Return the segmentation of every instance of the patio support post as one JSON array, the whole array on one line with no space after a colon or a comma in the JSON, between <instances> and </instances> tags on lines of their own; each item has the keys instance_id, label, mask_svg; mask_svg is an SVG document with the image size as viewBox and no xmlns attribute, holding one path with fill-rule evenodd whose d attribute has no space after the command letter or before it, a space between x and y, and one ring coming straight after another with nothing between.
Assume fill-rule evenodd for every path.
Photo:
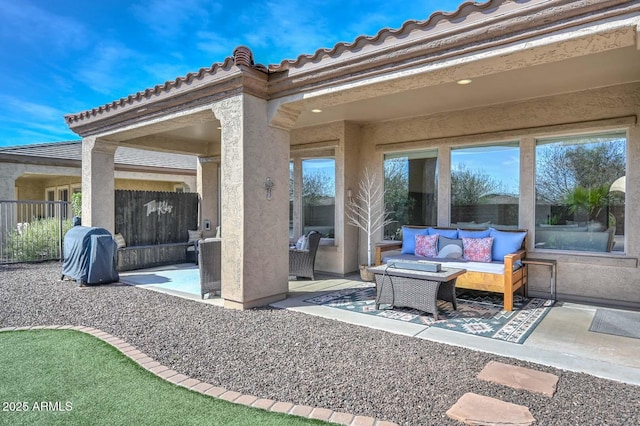
<instances>
[{"instance_id":1,"label":"patio support post","mask_svg":"<svg viewBox=\"0 0 640 426\"><path fill-rule=\"evenodd\" d=\"M200 207L199 228L204 231L204 237L210 237L215 236L216 227L220 225L219 220L219 204L218 206L219 194L218 170L220 163L220 156L213 157L199 157L197 167L197 191L200 197ZM210 230L205 230L205 224L207 220L210 224Z\"/></svg>"},{"instance_id":2,"label":"patio support post","mask_svg":"<svg viewBox=\"0 0 640 426\"><path fill-rule=\"evenodd\" d=\"M114 171L114 157L118 144L93 137L87 137L82 140L82 226L103 227L111 233L115 233L115 194Z\"/></svg>"},{"instance_id":3,"label":"patio support post","mask_svg":"<svg viewBox=\"0 0 640 426\"><path fill-rule=\"evenodd\" d=\"M266 305L285 298L288 290L289 152L289 132L269 126L266 100L243 93L213 104L213 110L222 127L221 154L221 192L222 254L222 294L225 308L244 309Z\"/></svg>"}]
</instances>

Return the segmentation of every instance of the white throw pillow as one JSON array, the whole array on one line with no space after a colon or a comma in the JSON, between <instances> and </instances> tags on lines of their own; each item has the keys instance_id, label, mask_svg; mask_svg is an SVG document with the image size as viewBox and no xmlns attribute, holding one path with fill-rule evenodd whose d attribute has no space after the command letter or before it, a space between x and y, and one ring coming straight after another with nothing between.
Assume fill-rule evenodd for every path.
<instances>
[{"instance_id":1,"label":"white throw pillow","mask_svg":"<svg viewBox=\"0 0 640 426\"><path fill-rule=\"evenodd\" d=\"M188 235L189 235L188 239L188 243L193 243L202 238L202 231L198 230L188 230Z\"/></svg>"},{"instance_id":2,"label":"white throw pillow","mask_svg":"<svg viewBox=\"0 0 640 426\"><path fill-rule=\"evenodd\" d=\"M124 238L122 234L118 233L114 235L113 238L116 243L118 248L122 248L126 247L126 243Z\"/></svg>"},{"instance_id":3,"label":"white throw pillow","mask_svg":"<svg viewBox=\"0 0 640 426\"><path fill-rule=\"evenodd\" d=\"M299 250L307 250L308 246L308 238L303 235L304 236L300 236L296 243L296 249Z\"/></svg>"}]
</instances>

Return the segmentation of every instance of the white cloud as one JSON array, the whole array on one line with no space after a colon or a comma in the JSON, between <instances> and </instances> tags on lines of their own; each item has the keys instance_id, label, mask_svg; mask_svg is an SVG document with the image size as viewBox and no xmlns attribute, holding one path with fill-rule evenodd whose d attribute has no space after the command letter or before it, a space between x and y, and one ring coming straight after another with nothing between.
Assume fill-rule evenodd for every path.
<instances>
[{"instance_id":1,"label":"white cloud","mask_svg":"<svg viewBox=\"0 0 640 426\"><path fill-rule=\"evenodd\" d=\"M30 119L34 117L44 118L45 120L58 119L64 114L59 109L46 105L32 102L24 101L18 98L10 96L0 96L0 102L5 106L3 107L5 114L13 116L20 116L24 115Z\"/></svg>"},{"instance_id":2,"label":"white cloud","mask_svg":"<svg viewBox=\"0 0 640 426\"><path fill-rule=\"evenodd\" d=\"M0 145L7 146L18 145L27 143L50 142L54 140L61 140L78 139L77 135L70 131L65 124L62 110L50 106L34 102L24 101L15 97L7 96L0 96L0 118L0 128L3 129Z\"/></svg>"}]
</instances>

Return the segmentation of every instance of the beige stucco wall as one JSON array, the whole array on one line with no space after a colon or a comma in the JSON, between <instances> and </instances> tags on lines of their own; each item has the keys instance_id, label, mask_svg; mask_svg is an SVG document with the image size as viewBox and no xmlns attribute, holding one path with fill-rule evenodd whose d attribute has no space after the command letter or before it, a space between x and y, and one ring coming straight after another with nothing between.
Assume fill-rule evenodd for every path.
<instances>
[{"instance_id":1,"label":"beige stucco wall","mask_svg":"<svg viewBox=\"0 0 640 426\"><path fill-rule=\"evenodd\" d=\"M557 293L559 299L594 301L626 306L640 307L640 276L637 265L640 254L640 211L638 204L640 195L640 176L640 132L636 126L637 117L640 112L640 84L636 83L480 108L385 122L345 126L338 122L327 126L293 130L291 145L337 139L336 164L341 162L346 184L355 189L358 177L366 167L375 172L382 182L384 153L433 147L439 149L439 225L448 226L449 205L448 180L444 178L449 172L448 156L450 148L456 146L505 141L519 141L521 146L521 191L520 228L535 229L534 205L535 139L539 137L611 130L624 130L628 131L626 226L625 254L579 254L534 250L532 235L528 240L530 256L558 260ZM336 237L336 247L322 247L318 255L317 270L337 273L345 273L355 269L352 258L354 234L348 228L343 228L342 238ZM550 289L550 272L544 265L530 268L529 290L531 295L548 296ZM360 262L366 257L361 237L359 253ZM342 207L336 214L338 222L344 220ZM336 208L345 201L336 195ZM353 159L355 154L359 160L357 167Z\"/></svg>"},{"instance_id":2,"label":"beige stucco wall","mask_svg":"<svg viewBox=\"0 0 640 426\"><path fill-rule=\"evenodd\" d=\"M17 197L22 200L40 200L44 199L44 192L46 187L59 186L66 185L80 181L80 169L71 167L48 166L13 163L0 163L0 199L12 200L16 198L16 187L18 191ZM29 180L20 178L26 175L30 175Z\"/></svg>"},{"instance_id":3,"label":"beige stucco wall","mask_svg":"<svg viewBox=\"0 0 640 426\"><path fill-rule=\"evenodd\" d=\"M364 125L362 133L361 158L373 168L381 169L382 157L385 152L433 147L439 147L441 158L452 146L516 140L521 142L521 193L520 228L535 229L533 189L535 170L534 154L536 137L620 129L628 131L626 230L626 255L573 255L533 249L533 238L528 239L530 256L551 258L558 260L557 294L560 299L608 301L613 304L640 307L640 275L637 268L637 259L640 254L640 216L637 206L640 195L640 186L632 183L640 181L640 133L635 123L640 112L640 84L624 85L482 108L444 113L425 117ZM544 267L531 267L530 295L548 295L550 283L548 269ZM447 225L449 200L448 194L441 194L446 187L441 184L439 198L439 225Z\"/></svg>"},{"instance_id":4,"label":"beige stucco wall","mask_svg":"<svg viewBox=\"0 0 640 426\"><path fill-rule=\"evenodd\" d=\"M173 192L175 183L174 182L158 181L145 181L126 179L119 179L115 178L115 190L128 190L151 191L160 191Z\"/></svg>"},{"instance_id":5,"label":"beige stucco wall","mask_svg":"<svg viewBox=\"0 0 640 426\"><path fill-rule=\"evenodd\" d=\"M288 290L288 234L289 132L268 126L266 101L247 94L240 94L213 104L213 110L222 126L221 161L221 211L222 245L221 273L222 277L222 295L225 307L243 309L265 305L285 298ZM269 196L265 186L268 177L274 185Z\"/></svg>"},{"instance_id":6,"label":"beige stucco wall","mask_svg":"<svg viewBox=\"0 0 640 426\"><path fill-rule=\"evenodd\" d=\"M81 169L72 167L51 166L11 163L0 163L0 199L39 200L44 200L46 188L81 186ZM121 171L115 171L115 188L129 190L174 191L176 185L182 185L187 192L196 192L196 176L179 174Z\"/></svg>"},{"instance_id":7,"label":"beige stucco wall","mask_svg":"<svg viewBox=\"0 0 640 426\"><path fill-rule=\"evenodd\" d=\"M345 274L357 270L358 266L358 232L357 228L347 225L345 219L345 208L346 192L349 187L356 193L358 185L358 177L360 173L359 149L360 141L360 125L353 123L337 122L330 125L291 130L291 154L293 158L310 158L322 156L334 157L336 170L334 242L323 241L318 251L315 264L318 271L341 274Z\"/></svg>"}]
</instances>

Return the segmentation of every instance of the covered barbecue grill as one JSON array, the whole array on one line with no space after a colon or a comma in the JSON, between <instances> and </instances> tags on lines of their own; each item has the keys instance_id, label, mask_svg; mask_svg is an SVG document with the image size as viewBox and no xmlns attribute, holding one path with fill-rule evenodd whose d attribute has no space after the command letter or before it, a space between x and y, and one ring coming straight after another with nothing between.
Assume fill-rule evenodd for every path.
<instances>
[{"instance_id":1,"label":"covered barbecue grill","mask_svg":"<svg viewBox=\"0 0 640 426\"><path fill-rule=\"evenodd\" d=\"M66 277L76 280L79 285L92 284L104 284L119 281L119 276L117 269L117 246L110 232L103 228L75 226L64 235L62 278Z\"/></svg>"}]
</instances>

